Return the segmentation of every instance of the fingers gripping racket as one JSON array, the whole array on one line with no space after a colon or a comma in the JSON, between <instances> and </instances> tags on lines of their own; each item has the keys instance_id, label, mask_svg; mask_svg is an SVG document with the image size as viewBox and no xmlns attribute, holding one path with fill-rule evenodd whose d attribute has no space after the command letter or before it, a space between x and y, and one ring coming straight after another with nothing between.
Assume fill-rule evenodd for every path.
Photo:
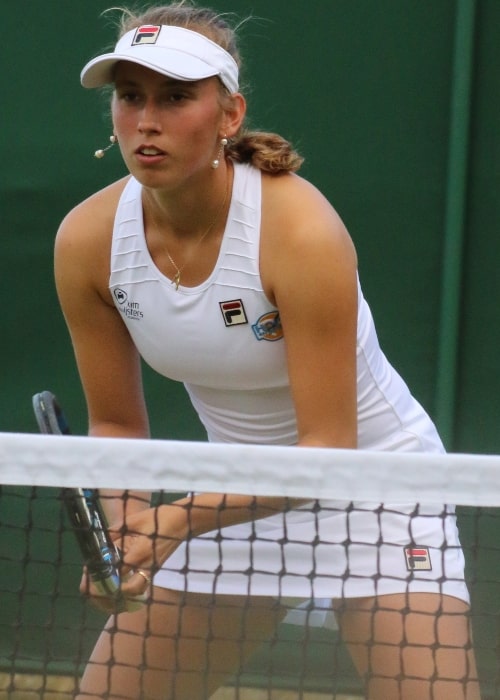
<instances>
[{"instance_id":1,"label":"fingers gripping racket","mask_svg":"<svg viewBox=\"0 0 500 700\"><path fill-rule=\"evenodd\" d=\"M64 488L62 492L63 501L83 558L90 576L100 594L114 599L118 612L137 608L130 599L125 600L121 592L119 571L120 553L111 539L107 528L105 515L96 489L76 488ZM33 408L40 432L45 434L60 435L70 435L70 430L68 424L56 398L50 391L44 391L33 395Z\"/></svg>"}]
</instances>

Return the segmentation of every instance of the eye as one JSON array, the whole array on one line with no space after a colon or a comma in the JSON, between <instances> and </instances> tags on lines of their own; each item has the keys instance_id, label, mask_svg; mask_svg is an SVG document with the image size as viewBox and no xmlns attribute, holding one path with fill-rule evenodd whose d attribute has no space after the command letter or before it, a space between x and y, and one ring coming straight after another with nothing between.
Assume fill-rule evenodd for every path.
<instances>
[{"instance_id":1,"label":"eye","mask_svg":"<svg viewBox=\"0 0 500 700\"><path fill-rule=\"evenodd\" d=\"M119 99L127 103L134 103L138 101L139 97L139 96L137 92L128 90L118 94Z\"/></svg>"},{"instance_id":2,"label":"eye","mask_svg":"<svg viewBox=\"0 0 500 700\"><path fill-rule=\"evenodd\" d=\"M161 93L161 98L164 103L172 105L172 104L177 105L197 98L197 89L195 83L188 83L180 81L173 82L165 86Z\"/></svg>"},{"instance_id":3,"label":"eye","mask_svg":"<svg viewBox=\"0 0 500 700\"><path fill-rule=\"evenodd\" d=\"M169 103L175 103L173 104L179 103L187 99L188 95L184 92L177 90L168 93L165 97L165 101Z\"/></svg>"},{"instance_id":4,"label":"eye","mask_svg":"<svg viewBox=\"0 0 500 700\"><path fill-rule=\"evenodd\" d=\"M129 104L134 104L139 101L140 97L139 91L133 88L129 87L123 87L121 88L117 87L115 91L116 98L120 101Z\"/></svg>"}]
</instances>

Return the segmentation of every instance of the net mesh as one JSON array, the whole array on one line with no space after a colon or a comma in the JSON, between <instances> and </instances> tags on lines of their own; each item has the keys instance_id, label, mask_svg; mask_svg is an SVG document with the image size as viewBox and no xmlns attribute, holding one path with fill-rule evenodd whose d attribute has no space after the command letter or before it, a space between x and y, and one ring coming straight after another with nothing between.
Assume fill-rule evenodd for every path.
<instances>
[{"instance_id":1,"label":"net mesh","mask_svg":"<svg viewBox=\"0 0 500 700\"><path fill-rule=\"evenodd\" d=\"M0 434L0 470L2 487L0 501L1 554L0 581L0 698L16 700L65 700L76 695L77 684L107 617L78 593L83 562L62 503L63 488L74 487L153 491L155 503L172 501L181 495L204 493L246 494L252 497L287 497L286 512L304 516L304 523L287 533L289 541L301 540L301 560L307 564L311 596L296 595L282 582L294 579L296 562L283 555L283 541L273 544L279 583L275 603L252 603L252 596L244 596L246 612L239 614L240 628L230 626L232 598L221 609L214 596L207 606L206 624L199 634L206 646L204 665L186 665L180 647L169 647L167 638L180 639L182 621L172 633L165 632L165 648L173 674L198 677L197 697L248 699L365 697L366 681L357 673L320 580L329 580L320 567L322 538L308 531L311 522L318 523L322 511L317 499L342 501L351 518L364 509L363 503L417 504L407 514L408 536L404 548L407 571L428 565L429 550L423 551L414 535L415 521L438 517L445 524L448 514L442 503L456 503L461 545L465 557L467 585L471 596L471 623L482 698L500 698L499 630L500 582L500 460L499 456L380 453L356 451L116 439ZM133 668L139 680L123 697L150 698L144 667L158 668L144 638L141 642L142 667ZM370 510L370 516L379 524L381 535L373 550L377 568L383 566L384 524L394 518L391 506ZM223 658L234 657L233 671L226 677L210 654L210 641L223 636L227 630ZM250 579L260 572L258 555L261 535L255 530L248 545L253 565L243 573ZM196 577L196 552L193 544L191 564L180 571L184 582ZM347 574L344 566L335 574L342 584L356 577L352 560ZM122 664L114 651L103 663L109 674ZM213 664L221 686L216 692L204 670ZM352 534L348 526L339 549L335 550L340 560ZM222 529L213 535L218 552L226 552ZM221 562L214 564L213 591L222 580ZM231 546L245 547L237 533L229 538ZM403 666L394 671L394 684L402 684ZM376 567L371 576L376 592L381 573ZM453 550L444 537L437 551ZM447 584L445 567L438 584L441 591ZM408 639L402 638L392 642L402 651ZM307 507L293 504L295 498L306 499ZM155 635L155 619L147 633ZM107 698L106 688L97 696ZM188 496L186 508L194 507Z\"/></svg>"}]
</instances>

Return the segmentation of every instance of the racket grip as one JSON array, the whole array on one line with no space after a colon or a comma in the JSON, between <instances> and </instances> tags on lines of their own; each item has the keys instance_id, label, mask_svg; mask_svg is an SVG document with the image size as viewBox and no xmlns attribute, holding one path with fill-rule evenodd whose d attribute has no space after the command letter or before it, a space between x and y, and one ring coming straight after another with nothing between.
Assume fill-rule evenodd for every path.
<instances>
[{"instance_id":1,"label":"racket grip","mask_svg":"<svg viewBox=\"0 0 500 700\"><path fill-rule=\"evenodd\" d=\"M146 602L147 598L145 594L132 597L125 597L121 589L121 579L119 573L120 552L115 549L110 549L106 547L101 550L101 557L96 561L88 561L87 566L90 577L99 594L105 597L114 599L116 608L116 612L132 612L140 610ZM127 577L123 578L126 582Z\"/></svg>"},{"instance_id":2,"label":"racket grip","mask_svg":"<svg viewBox=\"0 0 500 700\"><path fill-rule=\"evenodd\" d=\"M104 597L113 599L117 613L126 612L136 612L143 608L147 601L146 595L142 594L132 597L127 597L123 595L120 587L116 588L116 584L115 577L102 578L96 579L89 570L89 574L99 594Z\"/></svg>"}]
</instances>

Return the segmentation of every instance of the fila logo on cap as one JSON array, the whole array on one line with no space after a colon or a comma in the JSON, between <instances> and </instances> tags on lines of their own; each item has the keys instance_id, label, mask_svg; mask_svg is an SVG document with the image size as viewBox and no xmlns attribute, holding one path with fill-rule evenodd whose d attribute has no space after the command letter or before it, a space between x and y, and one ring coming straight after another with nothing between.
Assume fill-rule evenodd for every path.
<instances>
[{"instance_id":1,"label":"fila logo on cap","mask_svg":"<svg viewBox=\"0 0 500 700\"><path fill-rule=\"evenodd\" d=\"M132 46L136 45L149 44L155 44L158 38L161 26L153 25L144 25L138 28L132 41Z\"/></svg>"},{"instance_id":2,"label":"fila logo on cap","mask_svg":"<svg viewBox=\"0 0 500 700\"><path fill-rule=\"evenodd\" d=\"M420 570L431 571L432 569L429 551L428 547L405 547L405 553L406 563L408 571L413 571Z\"/></svg>"}]
</instances>

